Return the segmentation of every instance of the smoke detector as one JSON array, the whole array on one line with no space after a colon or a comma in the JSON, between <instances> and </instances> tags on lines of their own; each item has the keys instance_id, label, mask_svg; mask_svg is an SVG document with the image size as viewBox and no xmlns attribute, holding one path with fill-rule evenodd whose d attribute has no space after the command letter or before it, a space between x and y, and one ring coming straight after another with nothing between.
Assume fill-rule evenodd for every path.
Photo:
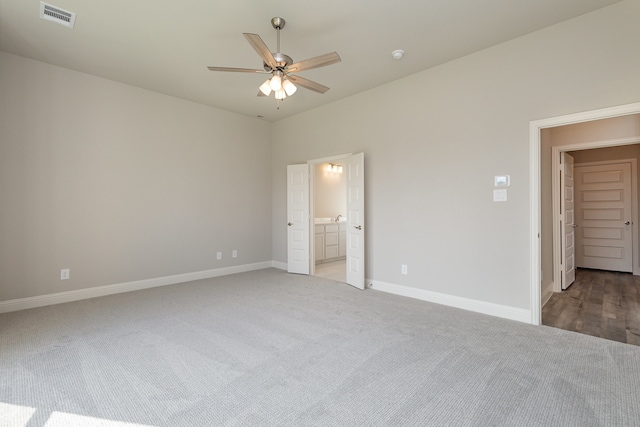
<instances>
[{"instance_id":1,"label":"smoke detector","mask_svg":"<svg viewBox=\"0 0 640 427\"><path fill-rule=\"evenodd\" d=\"M391 54L394 59L398 60L402 59L405 53L403 50L397 49L399 50L394 50Z\"/></svg>"},{"instance_id":2,"label":"smoke detector","mask_svg":"<svg viewBox=\"0 0 640 427\"><path fill-rule=\"evenodd\" d=\"M75 22L76 14L72 12L67 11L56 6L51 5L41 1L40 4L40 18L46 20L54 22L65 26L73 29Z\"/></svg>"}]
</instances>

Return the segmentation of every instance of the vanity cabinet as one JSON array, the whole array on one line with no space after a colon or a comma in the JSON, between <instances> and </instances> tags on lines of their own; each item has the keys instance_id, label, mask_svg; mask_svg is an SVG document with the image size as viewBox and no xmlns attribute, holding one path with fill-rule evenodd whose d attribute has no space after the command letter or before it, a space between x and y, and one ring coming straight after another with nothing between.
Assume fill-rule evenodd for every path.
<instances>
[{"instance_id":1,"label":"vanity cabinet","mask_svg":"<svg viewBox=\"0 0 640 427\"><path fill-rule=\"evenodd\" d=\"M325 259L336 258L339 256L339 224L326 224L325 227Z\"/></svg>"},{"instance_id":2,"label":"vanity cabinet","mask_svg":"<svg viewBox=\"0 0 640 427\"><path fill-rule=\"evenodd\" d=\"M347 225L345 224L340 224L339 227L339 257L346 257L346 233Z\"/></svg>"},{"instance_id":3,"label":"vanity cabinet","mask_svg":"<svg viewBox=\"0 0 640 427\"><path fill-rule=\"evenodd\" d=\"M327 224L315 224L315 261L320 262L324 260L331 260L346 256L346 224L329 223Z\"/></svg>"},{"instance_id":4,"label":"vanity cabinet","mask_svg":"<svg viewBox=\"0 0 640 427\"><path fill-rule=\"evenodd\" d=\"M315 262L319 262L325 259L325 236L324 225L315 225Z\"/></svg>"}]
</instances>

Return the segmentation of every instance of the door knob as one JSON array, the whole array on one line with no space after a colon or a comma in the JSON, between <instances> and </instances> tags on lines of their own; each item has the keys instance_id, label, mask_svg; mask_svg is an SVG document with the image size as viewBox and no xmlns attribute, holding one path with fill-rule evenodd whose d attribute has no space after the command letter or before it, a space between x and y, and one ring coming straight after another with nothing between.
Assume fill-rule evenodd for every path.
<instances>
[{"instance_id":1,"label":"door knob","mask_svg":"<svg viewBox=\"0 0 640 427\"><path fill-rule=\"evenodd\" d=\"M572 226L573 228L577 228L579 226L577 224L573 224Z\"/></svg>"},{"instance_id":2,"label":"door knob","mask_svg":"<svg viewBox=\"0 0 640 427\"><path fill-rule=\"evenodd\" d=\"M360 225L356 226L353 227L358 230L362 230L362 226Z\"/></svg>"},{"instance_id":3,"label":"door knob","mask_svg":"<svg viewBox=\"0 0 640 427\"><path fill-rule=\"evenodd\" d=\"M625 223L625 225L629 225L632 223L629 221L625 221L624 225Z\"/></svg>"},{"instance_id":4,"label":"door knob","mask_svg":"<svg viewBox=\"0 0 640 427\"><path fill-rule=\"evenodd\" d=\"M294 224L292 222L287 222L289 223L286 225L291 226Z\"/></svg>"}]
</instances>

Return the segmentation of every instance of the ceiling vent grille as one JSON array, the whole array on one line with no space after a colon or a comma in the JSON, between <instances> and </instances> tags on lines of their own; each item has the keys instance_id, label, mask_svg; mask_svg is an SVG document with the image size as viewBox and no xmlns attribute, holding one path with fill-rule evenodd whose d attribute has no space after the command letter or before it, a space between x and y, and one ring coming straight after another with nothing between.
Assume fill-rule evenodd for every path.
<instances>
[{"instance_id":1,"label":"ceiling vent grille","mask_svg":"<svg viewBox=\"0 0 640 427\"><path fill-rule=\"evenodd\" d=\"M54 22L68 27L73 29L75 22L76 14L72 12L67 11L55 6L46 3L41 1L40 4L40 18Z\"/></svg>"}]
</instances>

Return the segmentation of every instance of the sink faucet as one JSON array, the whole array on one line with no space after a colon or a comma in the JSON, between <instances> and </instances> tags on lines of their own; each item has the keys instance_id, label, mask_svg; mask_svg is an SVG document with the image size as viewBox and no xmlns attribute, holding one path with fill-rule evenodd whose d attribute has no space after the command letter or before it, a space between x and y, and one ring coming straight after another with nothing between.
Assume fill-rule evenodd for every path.
<instances>
[{"instance_id":1,"label":"sink faucet","mask_svg":"<svg viewBox=\"0 0 640 427\"><path fill-rule=\"evenodd\" d=\"M339 222L340 217L342 217L342 215L338 215L335 220L335 222Z\"/></svg>"}]
</instances>

